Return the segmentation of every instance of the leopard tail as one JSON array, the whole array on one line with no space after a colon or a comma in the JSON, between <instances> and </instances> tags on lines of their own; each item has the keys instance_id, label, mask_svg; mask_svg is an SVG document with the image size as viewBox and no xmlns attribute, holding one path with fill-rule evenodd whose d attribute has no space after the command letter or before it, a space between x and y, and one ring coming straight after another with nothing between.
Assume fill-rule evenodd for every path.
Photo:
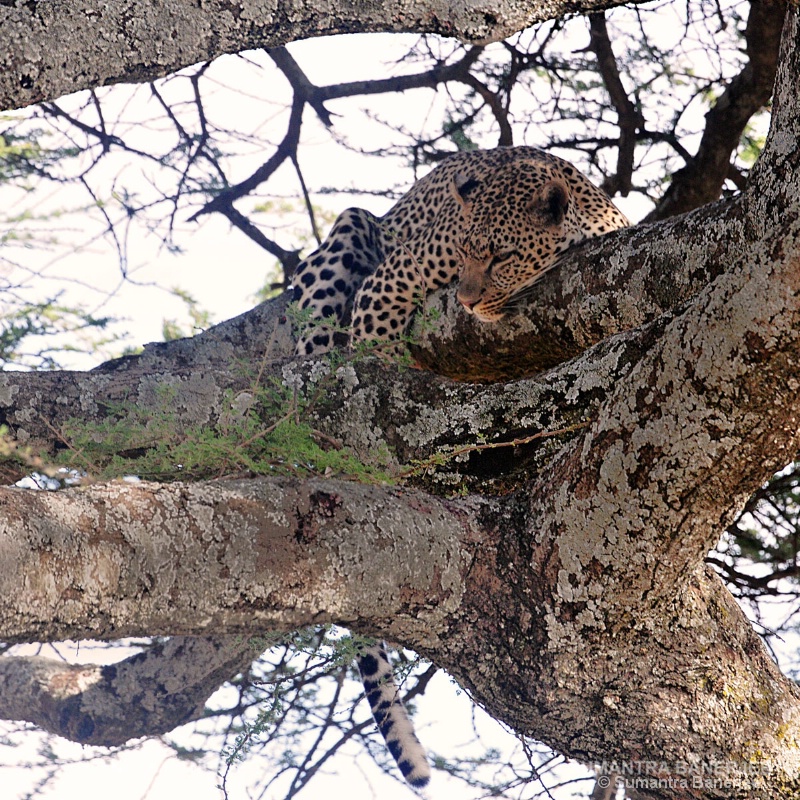
<instances>
[{"instance_id":1,"label":"leopard tail","mask_svg":"<svg viewBox=\"0 0 800 800\"><path fill-rule=\"evenodd\" d=\"M364 649L357 662L366 694L377 726L384 738L389 749L406 781L414 788L419 789L427 785L430 779L431 772L425 751L415 734L412 722L401 700L384 644L377 644Z\"/></svg>"}]
</instances>

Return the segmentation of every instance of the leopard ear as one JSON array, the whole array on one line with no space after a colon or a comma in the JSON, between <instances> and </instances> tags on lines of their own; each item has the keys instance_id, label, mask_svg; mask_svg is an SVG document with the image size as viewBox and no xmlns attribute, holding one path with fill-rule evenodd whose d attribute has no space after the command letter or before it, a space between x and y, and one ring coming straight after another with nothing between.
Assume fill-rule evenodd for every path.
<instances>
[{"instance_id":1,"label":"leopard ear","mask_svg":"<svg viewBox=\"0 0 800 800\"><path fill-rule=\"evenodd\" d=\"M548 225L560 225L563 221L569 207L570 198L567 184L559 179L554 179L549 181L536 191L529 205L529 210L536 220Z\"/></svg>"},{"instance_id":2,"label":"leopard ear","mask_svg":"<svg viewBox=\"0 0 800 800\"><path fill-rule=\"evenodd\" d=\"M477 189L482 185L476 178L467 176L462 173L457 173L451 182L450 188L453 195L457 201L464 209L468 209Z\"/></svg>"}]
</instances>

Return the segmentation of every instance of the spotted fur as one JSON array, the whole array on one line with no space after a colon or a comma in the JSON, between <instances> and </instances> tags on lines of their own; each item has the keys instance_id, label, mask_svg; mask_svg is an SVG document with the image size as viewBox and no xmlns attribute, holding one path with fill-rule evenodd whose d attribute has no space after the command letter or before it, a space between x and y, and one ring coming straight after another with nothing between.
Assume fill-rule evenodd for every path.
<instances>
[{"instance_id":1,"label":"spotted fur","mask_svg":"<svg viewBox=\"0 0 800 800\"><path fill-rule=\"evenodd\" d=\"M413 787L419 789L427 785L430 778L430 768L425 752L414 731L413 725L399 696L399 690L393 678L392 670L384 645L376 645L365 649L357 661L368 701L377 726L384 738L390 751L406 781Z\"/></svg>"},{"instance_id":2,"label":"spotted fur","mask_svg":"<svg viewBox=\"0 0 800 800\"><path fill-rule=\"evenodd\" d=\"M630 224L609 198L567 161L529 146L460 152L448 158L423 178L381 219L361 209L348 209L338 218L324 244L299 264L294 277L295 299L317 324L298 340L297 352L301 354L324 352L334 345L333 329L323 323L328 319L340 326L348 322L352 304L350 330L353 341L396 338L405 332L413 312L427 293L458 279L458 298L466 310L487 323L501 319L510 299L536 282L571 245Z\"/></svg>"}]
</instances>

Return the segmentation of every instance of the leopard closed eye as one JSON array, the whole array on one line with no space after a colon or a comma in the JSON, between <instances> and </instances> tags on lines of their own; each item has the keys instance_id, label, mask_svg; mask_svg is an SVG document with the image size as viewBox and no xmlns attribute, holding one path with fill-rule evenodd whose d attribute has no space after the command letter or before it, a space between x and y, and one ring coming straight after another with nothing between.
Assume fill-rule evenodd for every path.
<instances>
[{"instance_id":1,"label":"leopard closed eye","mask_svg":"<svg viewBox=\"0 0 800 800\"><path fill-rule=\"evenodd\" d=\"M348 325L352 341L395 339L404 333L420 300L426 293L458 280L458 299L467 311L486 323L501 319L509 300L535 283L568 248L588 238L599 236L630 223L605 194L567 161L529 146L460 152L452 155L419 181L382 218L362 209L348 209L338 217L325 242L298 265L293 282L295 300L311 324L297 342L297 354L322 353L334 346L333 330Z\"/></svg>"}]
</instances>

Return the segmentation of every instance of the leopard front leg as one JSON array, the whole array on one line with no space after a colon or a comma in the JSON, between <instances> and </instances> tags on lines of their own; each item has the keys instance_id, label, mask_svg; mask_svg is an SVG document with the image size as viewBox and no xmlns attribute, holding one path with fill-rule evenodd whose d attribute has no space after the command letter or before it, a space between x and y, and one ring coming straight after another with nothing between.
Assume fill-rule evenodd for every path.
<instances>
[{"instance_id":1,"label":"leopard front leg","mask_svg":"<svg viewBox=\"0 0 800 800\"><path fill-rule=\"evenodd\" d=\"M353 344L361 341L397 339L404 333L414 310L420 305L423 297L423 282L417 275L411 259L401 253L394 252L365 280L358 291L354 304L351 326L351 340Z\"/></svg>"},{"instance_id":2,"label":"leopard front leg","mask_svg":"<svg viewBox=\"0 0 800 800\"><path fill-rule=\"evenodd\" d=\"M458 275L459 262L454 239L435 226L431 226L416 239L406 242L393 242L390 234L386 234L391 249L386 258L362 284L356 295L351 324L351 343L371 340L388 341L397 339L405 333L415 311L422 307L426 293L452 282Z\"/></svg>"},{"instance_id":3,"label":"leopard front leg","mask_svg":"<svg viewBox=\"0 0 800 800\"><path fill-rule=\"evenodd\" d=\"M379 219L365 209L349 208L339 215L326 239L320 247L300 262L293 277L294 300L301 311L309 310L297 342L295 352L302 355L326 352L333 347L335 330L347 324L348 302L367 276L384 260L385 253ZM334 319L335 325L325 325L322 320Z\"/></svg>"}]
</instances>

